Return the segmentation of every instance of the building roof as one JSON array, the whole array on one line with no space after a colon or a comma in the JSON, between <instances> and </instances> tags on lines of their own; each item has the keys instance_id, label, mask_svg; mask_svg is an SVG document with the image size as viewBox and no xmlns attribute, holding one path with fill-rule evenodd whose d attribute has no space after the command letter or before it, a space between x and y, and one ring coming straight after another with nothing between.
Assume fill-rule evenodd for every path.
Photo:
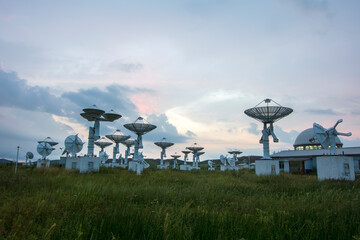
<instances>
[{"instance_id":1,"label":"building roof","mask_svg":"<svg viewBox=\"0 0 360 240\"><path fill-rule=\"evenodd\" d=\"M272 154L271 157L275 159L279 158L283 158L296 157L296 158L301 157L309 157L318 156L329 155L331 150L327 149L318 149L316 150L297 150L299 151L293 150L287 150ZM356 155L360 156L360 147L350 147L346 148L340 148L336 149L337 154L340 155Z\"/></svg>"},{"instance_id":2,"label":"building roof","mask_svg":"<svg viewBox=\"0 0 360 240\"><path fill-rule=\"evenodd\" d=\"M298 146L315 145L320 145L319 141L315 138L314 137L314 132L313 128L308 128L300 133L297 137L293 146L296 148ZM336 136L336 145L341 145L342 147L342 143L338 136ZM311 139L314 138L314 141L311 142L310 139Z\"/></svg>"}]
</instances>

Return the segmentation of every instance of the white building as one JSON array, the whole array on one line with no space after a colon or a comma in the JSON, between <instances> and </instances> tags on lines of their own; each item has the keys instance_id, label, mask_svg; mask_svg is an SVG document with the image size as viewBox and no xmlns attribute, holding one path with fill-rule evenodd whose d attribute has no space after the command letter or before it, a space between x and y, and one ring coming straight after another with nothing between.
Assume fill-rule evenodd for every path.
<instances>
[{"instance_id":1,"label":"white building","mask_svg":"<svg viewBox=\"0 0 360 240\"><path fill-rule=\"evenodd\" d=\"M99 172L100 165L101 161L99 157L84 156L82 157L70 157L66 158L66 162L65 167L67 169L79 170L81 172L79 173L88 172Z\"/></svg>"},{"instance_id":2,"label":"white building","mask_svg":"<svg viewBox=\"0 0 360 240\"><path fill-rule=\"evenodd\" d=\"M296 139L294 145L294 150L288 150L275 153L271 156L273 160L279 160L280 171L288 172L292 172L307 173L317 170L317 163L319 159L325 156L329 156L331 150L327 149L323 149L321 145L314 137L313 128L309 128L300 133ZM360 147L342 147L343 145L340 139L336 137L336 148L337 155L352 157L353 161L353 166L350 167L351 170L353 168L355 173L358 174L360 173L359 167L360 163ZM323 163L323 159L319 161Z\"/></svg>"}]
</instances>

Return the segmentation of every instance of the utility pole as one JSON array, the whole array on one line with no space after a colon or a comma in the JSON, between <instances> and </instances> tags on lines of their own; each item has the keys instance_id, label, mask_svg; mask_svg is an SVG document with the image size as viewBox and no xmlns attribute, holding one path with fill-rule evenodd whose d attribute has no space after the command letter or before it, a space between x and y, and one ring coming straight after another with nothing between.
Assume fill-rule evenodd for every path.
<instances>
[{"instance_id":1,"label":"utility pole","mask_svg":"<svg viewBox=\"0 0 360 240\"><path fill-rule=\"evenodd\" d=\"M15 171L15 175L17 172L17 166L18 162L19 150L19 148L21 147L17 146L17 155L16 162Z\"/></svg>"}]
</instances>

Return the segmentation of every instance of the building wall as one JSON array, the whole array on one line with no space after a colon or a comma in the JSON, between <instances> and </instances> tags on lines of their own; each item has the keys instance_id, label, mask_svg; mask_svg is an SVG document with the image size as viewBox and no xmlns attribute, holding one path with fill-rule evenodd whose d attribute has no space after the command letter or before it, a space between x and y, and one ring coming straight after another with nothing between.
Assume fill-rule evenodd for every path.
<instances>
[{"instance_id":1,"label":"building wall","mask_svg":"<svg viewBox=\"0 0 360 240\"><path fill-rule=\"evenodd\" d=\"M91 157L86 156L82 157L69 157L66 159L66 163L65 168L68 169L75 169L80 171L81 172L79 173L95 171L93 172L99 172L100 164L100 158L96 157Z\"/></svg>"},{"instance_id":2,"label":"building wall","mask_svg":"<svg viewBox=\"0 0 360 240\"><path fill-rule=\"evenodd\" d=\"M255 163L255 169L256 175L278 175L280 174L279 161L277 160L256 160Z\"/></svg>"},{"instance_id":3,"label":"building wall","mask_svg":"<svg viewBox=\"0 0 360 240\"><path fill-rule=\"evenodd\" d=\"M355 175L353 157L347 156L320 156L322 157L317 157L317 171L318 179L321 180L330 179L349 180L354 181L355 179Z\"/></svg>"}]
</instances>

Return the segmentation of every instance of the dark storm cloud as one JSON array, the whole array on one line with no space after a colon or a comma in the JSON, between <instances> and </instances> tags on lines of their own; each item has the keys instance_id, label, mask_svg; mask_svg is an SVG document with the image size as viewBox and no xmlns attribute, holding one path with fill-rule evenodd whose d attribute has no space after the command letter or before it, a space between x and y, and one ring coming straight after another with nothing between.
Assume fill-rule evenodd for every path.
<instances>
[{"instance_id":1,"label":"dark storm cloud","mask_svg":"<svg viewBox=\"0 0 360 240\"><path fill-rule=\"evenodd\" d=\"M157 115L155 114L151 114L147 119L150 123L156 125L157 127L154 131L150 132L146 138L151 139L158 140L160 140L164 137L171 141L175 143L182 143L186 141L189 137L182 135L179 134L175 126L168 122L168 117L164 114Z\"/></svg>"},{"instance_id":2,"label":"dark storm cloud","mask_svg":"<svg viewBox=\"0 0 360 240\"><path fill-rule=\"evenodd\" d=\"M6 72L0 69L0 106L9 107L14 107L21 108L27 110L45 112L61 115L61 109L64 104L63 100L49 93L49 89L37 86L28 86L27 81L19 78L16 73L12 72Z\"/></svg>"},{"instance_id":3,"label":"dark storm cloud","mask_svg":"<svg viewBox=\"0 0 360 240\"><path fill-rule=\"evenodd\" d=\"M313 114L324 115L338 115L338 113L337 113L331 109L308 109L306 110L305 111L305 112Z\"/></svg>"},{"instance_id":4,"label":"dark storm cloud","mask_svg":"<svg viewBox=\"0 0 360 240\"><path fill-rule=\"evenodd\" d=\"M28 85L27 81L19 78L15 72L6 72L0 69L0 82L1 86L0 91L0 106L8 107L12 107L39 112L43 112L80 119L79 113L81 112L83 108L96 104L100 108L106 111L112 109L122 115L134 119L138 116L137 109L134 103L130 100L129 95L144 92L153 92L152 90L141 88L130 88L118 85L111 85L102 90L98 88L81 89L76 92L64 92L60 98L50 93L50 89L38 86L32 86Z\"/></svg>"},{"instance_id":5,"label":"dark storm cloud","mask_svg":"<svg viewBox=\"0 0 360 240\"><path fill-rule=\"evenodd\" d=\"M63 98L67 99L78 106L78 109L75 110L76 114L80 113L82 108L90 106L95 104L101 109L108 111L112 109L116 112L124 116L128 117L132 119L138 116L137 112L137 108L134 103L132 103L128 96L130 92L131 93L136 92L146 91L148 90L136 89L132 89L125 87L117 85L110 85L105 88L105 91L98 88L81 89L76 92L67 92L61 95Z\"/></svg>"}]
</instances>

